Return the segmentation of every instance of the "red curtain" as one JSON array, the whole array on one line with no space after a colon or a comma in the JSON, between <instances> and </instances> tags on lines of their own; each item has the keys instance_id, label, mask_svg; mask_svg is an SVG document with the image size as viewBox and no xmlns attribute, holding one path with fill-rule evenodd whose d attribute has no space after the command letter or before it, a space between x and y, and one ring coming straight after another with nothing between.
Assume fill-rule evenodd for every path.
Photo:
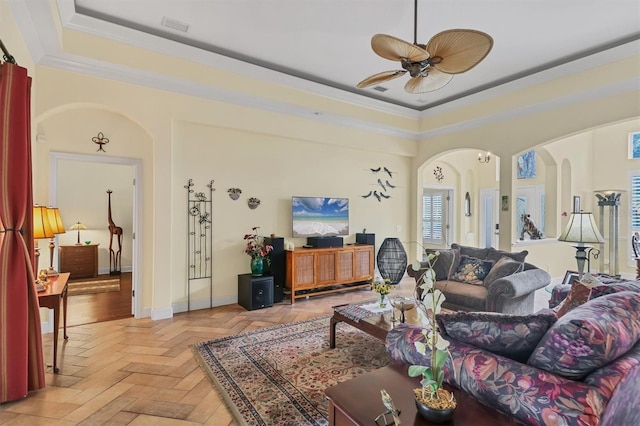
<instances>
[{"instance_id":1,"label":"red curtain","mask_svg":"<svg viewBox=\"0 0 640 426\"><path fill-rule=\"evenodd\" d=\"M0 403L25 397L30 390L40 389L45 386L39 307L34 281L33 263L34 259L32 221L32 210L33 206L30 131L30 101L31 79L27 74L27 70L17 65L5 62L0 65Z\"/></svg>"}]
</instances>

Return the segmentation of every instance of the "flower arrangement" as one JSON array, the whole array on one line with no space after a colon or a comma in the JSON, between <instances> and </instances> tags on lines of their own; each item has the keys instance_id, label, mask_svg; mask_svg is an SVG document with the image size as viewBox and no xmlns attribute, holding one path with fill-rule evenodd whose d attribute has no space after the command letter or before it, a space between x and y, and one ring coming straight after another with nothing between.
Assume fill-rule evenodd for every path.
<instances>
[{"instance_id":1,"label":"flower arrangement","mask_svg":"<svg viewBox=\"0 0 640 426\"><path fill-rule=\"evenodd\" d=\"M257 234L259 227L252 227L252 233L244 235L244 239L247 243L244 252L253 258L264 258L268 253L272 251L273 247L270 245L264 243L264 238Z\"/></svg>"},{"instance_id":2,"label":"flower arrangement","mask_svg":"<svg viewBox=\"0 0 640 426\"><path fill-rule=\"evenodd\" d=\"M371 289L380 295L380 300L379 305L382 309L386 307L386 303L385 296L389 294L391 290L391 282L389 278L385 278L383 282L374 282L372 278L370 285Z\"/></svg>"},{"instance_id":3,"label":"flower arrangement","mask_svg":"<svg viewBox=\"0 0 640 426\"><path fill-rule=\"evenodd\" d=\"M449 343L439 333L436 315L441 312L441 307L445 299L444 293L434 287L436 276L433 267L439 255L437 251L433 253L429 253L427 257L427 268L419 278L415 293L417 306L422 310L428 320L428 326L421 331L425 338L424 342L420 341L413 343L420 354L425 355L430 352L430 366L410 365L408 372L409 376L414 377L422 376L423 378L420 383L422 387L414 390L416 400L432 409L443 410L453 410L456 406L456 402L452 393L442 388L442 384L444 376L443 367L447 358L450 354L448 349ZM420 270L420 262L416 262L412 265L415 270Z\"/></svg>"},{"instance_id":4,"label":"flower arrangement","mask_svg":"<svg viewBox=\"0 0 640 426\"><path fill-rule=\"evenodd\" d=\"M387 277L383 282L371 282L371 289L382 296L388 295L390 293L391 287L390 281Z\"/></svg>"}]
</instances>

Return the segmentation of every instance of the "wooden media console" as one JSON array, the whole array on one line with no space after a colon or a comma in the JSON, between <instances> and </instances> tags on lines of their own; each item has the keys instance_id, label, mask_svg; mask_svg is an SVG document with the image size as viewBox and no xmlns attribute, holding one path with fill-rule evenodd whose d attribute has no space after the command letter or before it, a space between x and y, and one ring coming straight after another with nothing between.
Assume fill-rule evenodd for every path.
<instances>
[{"instance_id":1,"label":"wooden media console","mask_svg":"<svg viewBox=\"0 0 640 426\"><path fill-rule=\"evenodd\" d=\"M356 244L337 248L302 248L286 251L286 276L285 287L291 291L291 304L295 303L295 299L310 296L338 292L353 289L368 287L374 272L374 245L360 245Z\"/></svg>"}]
</instances>

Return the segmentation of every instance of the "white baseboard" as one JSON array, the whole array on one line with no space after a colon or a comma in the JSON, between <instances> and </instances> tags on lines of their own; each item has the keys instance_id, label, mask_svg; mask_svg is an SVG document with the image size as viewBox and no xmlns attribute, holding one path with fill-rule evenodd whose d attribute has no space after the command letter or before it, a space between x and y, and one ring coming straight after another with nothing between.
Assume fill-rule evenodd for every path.
<instances>
[{"instance_id":1,"label":"white baseboard","mask_svg":"<svg viewBox=\"0 0 640 426\"><path fill-rule=\"evenodd\" d=\"M237 303L237 297L228 296L221 298L214 298L211 304L209 298L205 299L191 300L190 305L190 309L193 310L209 309L211 305L214 307L228 305ZM188 304L185 300L184 302L176 302L172 304L173 311L176 313L188 311Z\"/></svg>"},{"instance_id":2,"label":"white baseboard","mask_svg":"<svg viewBox=\"0 0 640 426\"><path fill-rule=\"evenodd\" d=\"M156 309L152 308L150 314L151 319L155 321L155 320L159 320L168 319L173 317L173 310L170 306L166 308L160 308Z\"/></svg>"}]
</instances>

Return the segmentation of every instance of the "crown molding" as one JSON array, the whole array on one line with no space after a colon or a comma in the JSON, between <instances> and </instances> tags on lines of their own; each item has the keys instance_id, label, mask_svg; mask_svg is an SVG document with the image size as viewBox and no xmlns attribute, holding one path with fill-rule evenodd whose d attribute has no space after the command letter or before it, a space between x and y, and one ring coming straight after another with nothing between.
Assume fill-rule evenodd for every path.
<instances>
[{"instance_id":1,"label":"crown molding","mask_svg":"<svg viewBox=\"0 0 640 426\"><path fill-rule=\"evenodd\" d=\"M626 81L540 102L500 113L493 114L419 132L408 130L289 103L246 94L159 74L65 53L61 47L52 7L48 2L25 2L21 0L7 0L15 19L36 64L161 90L282 114L404 139L417 141L517 118L525 115L638 89L637 80ZM169 50L178 58L204 64L256 79L294 88L305 92L376 111L412 119L418 121L501 96L632 56L640 53L640 40L636 39L624 44L598 53L547 69L423 111L418 111L359 95L263 68L158 37L77 14L73 0L56 0L61 23L65 27L165 54Z\"/></svg>"}]
</instances>

